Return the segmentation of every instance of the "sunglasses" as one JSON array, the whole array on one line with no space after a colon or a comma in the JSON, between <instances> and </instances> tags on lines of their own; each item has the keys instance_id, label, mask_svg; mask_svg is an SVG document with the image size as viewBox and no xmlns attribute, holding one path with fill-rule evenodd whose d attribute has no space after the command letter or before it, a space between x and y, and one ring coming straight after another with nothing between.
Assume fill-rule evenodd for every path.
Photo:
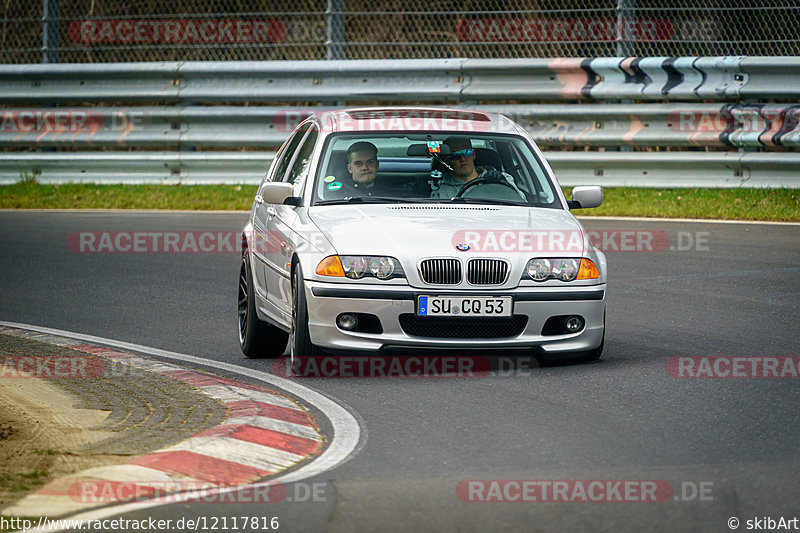
<instances>
[{"instance_id":1,"label":"sunglasses","mask_svg":"<svg viewBox=\"0 0 800 533\"><path fill-rule=\"evenodd\" d=\"M448 156L450 160L456 161L459 160L463 157L465 158L470 157L473 153L473 149L465 149L453 152Z\"/></svg>"}]
</instances>

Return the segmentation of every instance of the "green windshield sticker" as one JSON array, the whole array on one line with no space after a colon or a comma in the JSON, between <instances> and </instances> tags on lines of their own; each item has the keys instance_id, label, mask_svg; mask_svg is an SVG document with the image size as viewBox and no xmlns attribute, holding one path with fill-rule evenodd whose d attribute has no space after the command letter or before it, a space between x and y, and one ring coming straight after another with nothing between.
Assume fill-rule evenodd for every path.
<instances>
[{"instance_id":1,"label":"green windshield sticker","mask_svg":"<svg viewBox=\"0 0 800 533\"><path fill-rule=\"evenodd\" d=\"M327 183L334 182L336 178L332 175L331 175L324 178L324 182Z\"/></svg>"},{"instance_id":2,"label":"green windshield sticker","mask_svg":"<svg viewBox=\"0 0 800 533\"><path fill-rule=\"evenodd\" d=\"M331 191L335 191L341 189L342 185L340 182L332 182L334 183L330 183L327 187L327 189Z\"/></svg>"}]
</instances>

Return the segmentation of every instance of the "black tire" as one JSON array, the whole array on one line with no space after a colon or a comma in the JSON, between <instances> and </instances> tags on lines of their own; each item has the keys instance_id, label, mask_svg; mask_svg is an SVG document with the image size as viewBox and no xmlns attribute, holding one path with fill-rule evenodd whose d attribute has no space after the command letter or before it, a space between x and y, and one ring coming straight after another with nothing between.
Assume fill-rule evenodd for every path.
<instances>
[{"instance_id":1,"label":"black tire","mask_svg":"<svg viewBox=\"0 0 800 533\"><path fill-rule=\"evenodd\" d=\"M292 360L297 357L310 356L315 356L320 354L320 349L311 342L308 329L308 315L307 304L302 271L300 264L298 263L292 275L292 296L293 300L292 313L292 331L289 338L290 352Z\"/></svg>"},{"instance_id":2,"label":"black tire","mask_svg":"<svg viewBox=\"0 0 800 533\"><path fill-rule=\"evenodd\" d=\"M281 356L285 351L289 337L288 333L273 325L259 319L255 307L254 289L252 279L252 274L246 254L242 259L240 269L238 295L238 318L240 347L245 355L249 358L273 358Z\"/></svg>"}]
</instances>

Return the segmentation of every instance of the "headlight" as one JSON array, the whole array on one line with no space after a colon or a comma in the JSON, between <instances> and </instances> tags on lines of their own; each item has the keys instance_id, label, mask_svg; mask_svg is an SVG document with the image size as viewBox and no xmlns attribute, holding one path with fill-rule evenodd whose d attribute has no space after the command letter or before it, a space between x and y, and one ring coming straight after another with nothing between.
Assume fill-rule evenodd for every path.
<instances>
[{"instance_id":1,"label":"headlight","mask_svg":"<svg viewBox=\"0 0 800 533\"><path fill-rule=\"evenodd\" d=\"M535 281L544 281L550 277L551 271L551 265L549 259L533 259L528 262L527 268L527 272L531 279Z\"/></svg>"},{"instance_id":2,"label":"headlight","mask_svg":"<svg viewBox=\"0 0 800 533\"><path fill-rule=\"evenodd\" d=\"M366 274L368 265L367 258L356 256L340 256L346 277L353 279L360 279Z\"/></svg>"},{"instance_id":3,"label":"headlight","mask_svg":"<svg viewBox=\"0 0 800 533\"><path fill-rule=\"evenodd\" d=\"M372 258L370 264L370 271L372 275L380 279L389 279L395 271L395 264L393 259L389 257L379 257L377 258Z\"/></svg>"},{"instance_id":4,"label":"headlight","mask_svg":"<svg viewBox=\"0 0 800 533\"><path fill-rule=\"evenodd\" d=\"M579 261L576 259L557 259L553 261L552 276L556 279L567 282L574 280L578 271L579 265Z\"/></svg>"},{"instance_id":5,"label":"headlight","mask_svg":"<svg viewBox=\"0 0 800 533\"><path fill-rule=\"evenodd\" d=\"M526 271L529 278L535 281L540 282L550 279L554 279L566 282L570 282L579 279L597 279L600 277L599 272L596 266L591 260L584 258L579 259L571 258L537 258L529 260Z\"/></svg>"},{"instance_id":6,"label":"headlight","mask_svg":"<svg viewBox=\"0 0 800 533\"><path fill-rule=\"evenodd\" d=\"M379 256L328 256L319 263L316 270L317 275L327 276L346 277L353 279L361 279L367 277L372 277L382 280L386 280L405 276L399 261L393 257ZM341 268L335 268L340 264Z\"/></svg>"}]
</instances>

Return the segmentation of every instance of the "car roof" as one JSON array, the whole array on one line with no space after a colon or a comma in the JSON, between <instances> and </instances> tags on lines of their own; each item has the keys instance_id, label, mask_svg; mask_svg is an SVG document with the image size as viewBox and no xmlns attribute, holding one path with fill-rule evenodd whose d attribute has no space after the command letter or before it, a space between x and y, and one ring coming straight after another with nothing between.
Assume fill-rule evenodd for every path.
<instances>
[{"instance_id":1,"label":"car roof","mask_svg":"<svg viewBox=\"0 0 800 533\"><path fill-rule=\"evenodd\" d=\"M360 132L424 132L473 133L488 132L517 134L518 130L514 122L502 115L475 110L427 107L361 107L327 111L317 115L323 133Z\"/></svg>"}]
</instances>

